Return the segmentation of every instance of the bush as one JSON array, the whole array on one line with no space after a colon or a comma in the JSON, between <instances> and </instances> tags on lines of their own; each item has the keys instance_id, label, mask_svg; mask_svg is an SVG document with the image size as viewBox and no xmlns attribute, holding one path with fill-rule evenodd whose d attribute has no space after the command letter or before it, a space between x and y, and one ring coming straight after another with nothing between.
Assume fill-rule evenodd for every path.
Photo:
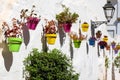
<instances>
[{"instance_id":1,"label":"bush","mask_svg":"<svg viewBox=\"0 0 120 80\"><path fill-rule=\"evenodd\" d=\"M45 52L39 52L38 49L33 49L30 53L27 58L25 58L24 62L25 70L25 74L26 80L78 80L79 74L75 73L75 71L73 69L72 65L70 61L71 60L67 58L66 55L65 55L60 51L56 49L54 49L51 51L47 53Z\"/></svg>"}]
</instances>

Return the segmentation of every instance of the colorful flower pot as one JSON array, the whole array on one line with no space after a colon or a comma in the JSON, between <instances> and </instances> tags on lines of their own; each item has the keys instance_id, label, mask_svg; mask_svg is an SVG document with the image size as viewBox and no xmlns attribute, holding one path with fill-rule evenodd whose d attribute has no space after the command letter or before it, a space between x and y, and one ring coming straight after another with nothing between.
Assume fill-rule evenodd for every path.
<instances>
[{"instance_id":1,"label":"colorful flower pot","mask_svg":"<svg viewBox=\"0 0 120 80\"><path fill-rule=\"evenodd\" d=\"M58 34L48 34L44 35L47 37L47 43L51 45L55 44L56 39L57 35Z\"/></svg>"},{"instance_id":2,"label":"colorful flower pot","mask_svg":"<svg viewBox=\"0 0 120 80\"><path fill-rule=\"evenodd\" d=\"M8 39L8 43L9 51L14 52L18 52L20 48L22 41L22 39L20 38L13 37L9 37Z\"/></svg>"},{"instance_id":3,"label":"colorful flower pot","mask_svg":"<svg viewBox=\"0 0 120 80\"><path fill-rule=\"evenodd\" d=\"M89 45L94 46L95 44L95 39L89 39Z\"/></svg>"},{"instance_id":4,"label":"colorful flower pot","mask_svg":"<svg viewBox=\"0 0 120 80\"><path fill-rule=\"evenodd\" d=\"M74 46L75 48L79 48L81 44L81 41L79 40L73 40Z\"/></svg>"},{"instance_id":5,"label":"colorful flower pot","mask_svg":"<svg viewBox=\"0 0 120 80\"><path fill-rule=\"evenodd\" d=\"M116 47L119 51L120 47L120 44L116 45Z\"/></svg>"},{"instance_id":6,"label":"colorful flower pot","mask_svg":"<svg viewBox=\"0 0 120 80\"><path fill-rule=\"evenodd\" d=\"M65 32L70 32L71 30L71 28L72 24L70 23L63 23L63 27Z\"/></svg>"},{"instance_id":7,"label":"colorful flower pot","mask_svg":"<svg viewBox=\"0 0 120 80\"><path fill-rule=\"evenodd\" d=\"M104 36L103 41L107 42L108 41L108 37L106 36Z\"/></svg>"},{"instance_id":8,"label":"colorful flower pot","mask_svg":"<svg viewBox=\"0 0 120 80\"><path fill-rule=\"evenodd\" d=\"M102 33L100 32L102 31L97 31L96 36L96 38L101 38Z\"/></svg>"},{"instance_id":9,"label":"colorful flower pot","mask_svg":"<svg viewBox=\"0 0 120 80\"><path fill-rule=\"evenodd\" d=\"M101 45L100 44L100 49L104 49L105 46Z\"/></svg>"},{"instance_id":10,"label":"colorful flower pot","mask_svg":"<svg viewBox=\"0 0 120 80\"><path fill-rule=\"evenodd\" d=\"M110 45L107 45L106 48L106 50L110 50Z\"/></svg>"},{"instance_id":11,"label":"colorful flower pot","mask_svg":"<svg viewBox=\"0 0 120 80\"><path fill-rule=\"evenodd\" d=\"M36 17L30 17L27 19L27 23L26 24L29 29L34 30L35 30L38 23L39 23L40 19Z\"/></svg>"},{"instance_id":12,"label":"colorful flower pot","mask_svg":"<svg viewBox=\"0 0 120 80\"><path fill-rule=\"evenodd\" d=\"M82 30L83 32L87 32L89 27L89 24L86 22L85 21L82 25Z\"/></svg>"}]
</instances>

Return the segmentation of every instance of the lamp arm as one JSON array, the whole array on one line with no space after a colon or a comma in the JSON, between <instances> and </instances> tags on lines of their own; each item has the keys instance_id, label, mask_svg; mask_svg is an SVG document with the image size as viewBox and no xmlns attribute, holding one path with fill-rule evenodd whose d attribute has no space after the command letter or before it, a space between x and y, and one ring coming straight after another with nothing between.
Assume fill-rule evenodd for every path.
<instances>
[{"instance_id":1,"label":"lamp arm","mask_svg":"<svg viewBox=\"0 0 120 80\"><path fill-rule=\"evenodd\" d=\"M94 36L95 34L95 28L99 27L100 25L105 23L106 25L107 23L107 21L92 21L91 19L91 35Z\"/></svg>"}]
</instances>

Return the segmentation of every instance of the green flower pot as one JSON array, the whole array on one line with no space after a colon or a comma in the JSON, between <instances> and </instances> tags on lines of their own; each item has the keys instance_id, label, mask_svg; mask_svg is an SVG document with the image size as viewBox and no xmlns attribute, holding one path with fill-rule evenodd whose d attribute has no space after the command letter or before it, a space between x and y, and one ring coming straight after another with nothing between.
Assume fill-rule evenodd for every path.
<instances>
[{"instance_id":1,"label":"green flower pot","mask_svg":"<svg viewBox=\"0 0 120 80\"><path fill-rule=\"evenodd\" d=\"M81 41L79 40L75 40L73 41L74 45L75 48L79 48L81 44Z\"/></svg>"},{"instance_id":2,"label":"green flower pot","mask_svg":"<svg viewBox=\"0 0 120 80\"><path fill-rule=\"evenodd\" d=\"M9 51L14 52L18 52L20 48L22 41L22 39L20 38L13 37L9 37L8 39L8 43Z\"/></svg>"}]
</instances>

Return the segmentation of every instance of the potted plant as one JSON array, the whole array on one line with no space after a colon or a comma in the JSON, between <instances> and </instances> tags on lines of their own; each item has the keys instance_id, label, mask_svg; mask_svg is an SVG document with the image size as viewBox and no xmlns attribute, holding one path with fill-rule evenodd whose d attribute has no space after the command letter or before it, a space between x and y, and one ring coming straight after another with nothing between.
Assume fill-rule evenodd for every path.
<instances>
[{"instance_id":1,"label":"potted plant","mask_svg":"<svg viewBox=\"0 0 120 80\"><path fill-rule=\"evenodd\" d=\"M100 41L98 44L102 50L103 49L107 46L107 43L104 41Z\"/></svg>"},{"instance_id":2,"label":"potted plant","mask_svg":"<svg viewBox=\"0 0 120 80\"><path fill-rule=\"evenodd\" d=\"M56 20L58 21L58 25L62 24L63 27L65 32L70 32L72 24L73 22L74 24L77 20L79 16L78 14L74 12L75 13L71 13L69 10L69 8L68 8L64 5L62 5L62 6L64 10L58 14L56 14Z\"/></svg>"},{"instance_id":3,"label":"potted plant","mask_svg":"<svg viewBox=\"0 0 120 80\"><path fill-rule=\"evenodd\" d=\"M29 15L28 15L27 11L28 13L28 9L22 9L21 12L21 16L20 14L21 21L22 19L24 23L25 22L27 27L32 30L35 30L37 25L38 25L38 24L40 20L40 15L39 18L35 12L34 13L35 9L34 11L35 5L33 5ZM26 23L25 21L26 19Z\"/></svg>"},{"instance_id":4,"label":"potted plant","mask_svg":"<svg viewBox=\"0 0 120 80\"><path fill-rule=\"evenodd\" d=\"M89 41L89 45L94 46L95 46L95 43L96 39L93 35L92 37L90 37Z\"/></svg>"},{"instance_id":5,"label":"potted plant","mask_svg":"<svg viewBox=\"0 0 120 80\"><path fill-rule=\"evenodd\" d=\"M86 22L85 21L82 25L82 30L83 32L87 32L89 27L89 24Z\"/></svg>"},{"instance_id":6,"label":"potted plant","mask_svg":"<svg viewBox=\"0 0 120 80\"><path fill-rule=\"evenodd\" d=\"M48 44L52 44L51 45L55 44L56 38L57 36L56 32L57 33L55 22L54 20L50 20L52 21L47 21L46 26L45 24L44 31L45 35L47 38L47 40Z\"/></svg>"},{"instance_id":7,"label":"potted plant","mask_svg":"<svg viewBox=\"0 0 120 80\"><path fill-rule=\"evenodd\" d=\"M21 27L22 29L22 24L17 23L17 19L13 18L12 21L12 28L10 28L10 26L5 22L4 21L2 25L4 30L4 35L6 40L5 40L8 44L9 50L12 52L18 52L20 48L22 41L22 31Z\"/></svg>"},{"instance_id":8,"label":"potted plant","mask_svg":"<svg viewBox=\"0 0 120 80\"><path fill-rule=\"evenodd\" d=\"M108 36L105 35L103 39L103 41L107 42L108 40Z\"/></svg>"},{"instance_id":9,"label":"potted plant","mask_svg":"<svg viewBox=\"0 0 120 80\"><path fill-rule=\"evenodd\" d=\"M96 33L96 38L100 39L102 34L100 30L99 29Z\"/></svg>"},{"instance_id":10,"label":"potted plant","mask_svg":"<svg viewBox=\"0 0 120 80\"><path fill-rule=\"evenodd\" d=\"M111 42L112 49L114 49L116 45L116 42L112 41L114 42Z\"/></svg>"},{"instance_id":11,"label":"potted plant","mask_svg":"<svg viewBox=\"0 0 120 80\"><path fill-rule=\"evenodd\" d=\"M78 80L79 74L74 71L72 66L71 61L63 52L57 49L54 49L46 53L47 52L40 51L39 53L38 49L34 48L36 49L33 49L30 53L25 59L23 63L24 63L25 68L24 72L25 78L27 80Z\"/></svg>"},{"instance_id":12,"label":"potted plant","mask_svg":"<svg viewBox=\"0 0 120 80\"><path fill-rule=\"evenodd\" d=\"M73 32L70 32L69 35L72 40L73 40L74 46L75 48L79 48L81 44L82 40L86 39L87 38L83 35L82 34L78 36L77 33Z\"/></svg>"}]
</instances>

